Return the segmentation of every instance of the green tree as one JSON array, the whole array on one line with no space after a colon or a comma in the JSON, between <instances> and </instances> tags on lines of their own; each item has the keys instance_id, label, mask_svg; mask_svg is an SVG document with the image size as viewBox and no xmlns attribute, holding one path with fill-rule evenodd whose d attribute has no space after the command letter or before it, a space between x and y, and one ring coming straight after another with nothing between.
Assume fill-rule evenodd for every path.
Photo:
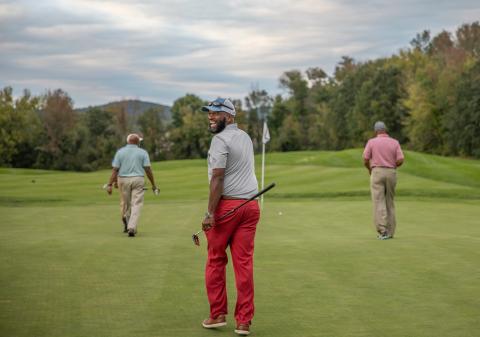
<instances>
[{"instance_id":1,"label":"green tree","mask_svg":"<svg viewBox=\"0 0 480 337\"><path fill-rule=\"evenodd\" d=\"M0 93L0 165L5 166L10 166L12 162L12 159L17 150L17 143L19 136L19 132L23 125L22 121L16 113L13 102L13 89L10 87L4 87Z\"/></svg>"},{"instance_id":2,"label":"green tree","mask_svg":"<svg viewBox=\"0 0 480 337\"><path fill-rule=\"evenodd\" d=\"M452 110L445 116L445 122L449 136L447 139L447 143L452 154L458 154L466 156L472 156L480 158L480 60L477 60L473 65L469 65L461 75L459 80L455 88L455 103Z\"/></svg>"},{"instance_id":3,"label":"green tree","mask_svg":"<svg viewBox=\"0 0 480 337\"><path fill-rule=\"evenodd\" d=\"M351 133L349 129L348 116L352 111L355 104L356 95L360 85L358 83L364 81L366 67L361 67L361 64L357 64L354 59L344 55L335 68L334 79L330 86L330 97L328 101L328 108L326 109L325 124L326 132L328 136L327 143L327 149L340 150L352 146Z\"/></svg>"},{"instance_id":4,"label":"green tree","mask_svg":"<svg viewBox=\"0 0 480 337\"><path fill-rule=\"evenodd\" d=\"M418 82L412 82L408 87L408 98L403 102L409 111L409 118L406 120L405 131L408 137L410 145L415 150L419 151L439 153L442 148L441 121L436 113L435 104L432 100L433 94L429 89L424 87Z\"/></svg>"},{"instance_id":5,"label":"green tree","mask_svg":"<svg viewBox=\"0 0 480 337\"><path fill-rule=\"evenodd\" d=\"M473 57L478 58L480 57L480 25L479 21L476 21L471 24L464 24L456 30L457 47L465 51Z\"/></svg>"},{"instance_id":6,"label":"green tree","mask_svg":"<svg viewBox=\"0 0 480 337\"><path fill-rule=\"evenodd\" d=\"M45 97L45 101L42 112L43 112L43 120L45 128L46 129L48 138L47 151L54 155L58 155L63 139L74 127L77 121L77 117L73 110L73 102L69 95L61 89L58 89L53 92L49 91L48 92Z\"/></svg>"},{"instance_id":7,"label":"green tree","mask_svg":"<svg viewBox=\"0 0 480 337\"><path fill-rule=\"evenodd\" d=\"M404 102L410 114L405 122L404 132L409 137L409 146L415 150L441 154L451 153L447 145L447 140L450 136L447 131L445 116L449 114L455 104L454 100L455 94L453 84L457 83L461 74L468 59L466 52L457 46L458 44L453 41L450 33L443 31L429 41L428 53L421 53L417 50L402 54L401 58L405 61L406 85L408 94Z\"/></svg>"},{"instance_id":8,"label":"green tree","mask_svg":"<svg viewBox=\"0 0 480 337\"><path fill-rule=\"evenodd\" d=\"M369 75L362 83L355 99L355 104L354 108L348 116L348 122L354 146L362 146L371 135L373 125L376 120L381 120L385 122L388 127L388 133L402 142L406 139L402 131L402 127L407 115L407 110L403 104L403 99L406 97L403 74L400 68L383 60L374 62L362 66L367 67Z\"/></svg>"},{"instance_id":9,"label":"green tree","mask_svg":"<svg viewBox=\"0 0 480 337\"><path fill-rule=\"evenodd\" d=\"M270 132L274 132L280 129L282 125L284 120L288 114L288 108L283 100L281 95L276 95L274 99L272 109L268 117L268 123Z\"/></svg>"},{"instance_id":10,"label":"green tree","mask_svg":"<svg viewBox=\"0 0 480 337\"><path fill-rule=\"evenodd\" d=\"M356 68L356 63L354 59L348 56L342 56L342 60L336 65L334 73L334 78L337 83L341 83L344 79L345 77L350 76L353 74Z\"/></svg>"},{"instance_id":11,"label":"green tree","mask_svg":"<svg viewBox=\"0 0 480 337\"><path fill-rule=\"evenodd\" d=\"M183 122L183 118L192 111L196 112L201 109L202 106L206 103L196 95L187 93L186 95L182 97L177 99L174 103L171 109L172 117L172 126L176 128L177 127L181 127ZM185 109L186 106L189 109Z\"/></svg>"},{"instance_id":12,"label":"green tree","mask_svg":"<svg viewBox=\"0 0 480 337\"><path fill-rule=\"evenodd\" d=\"M268 112L271 110L272 104L273 99L269 96L267 91L258 89L254 87L249 93L245 100L247 111L247 127L246 131L250 136L254 145L254 150L260 150L262 142L263 126L263 121L267 119Z\"/></svg>"},{"instance_id":13,"label":"green tree","mask_svg":"<svg viewBox=\"0 0 480 337\"><path fill-rule=\"evenodd\" d=\"M171 126L168 139L171 143L171 151L174 158L202 158L206 157L210 142L211 136L208 130L208 122L207 115L199 109L206 103L194 95L188 94L176 100L172 108L172 114L177 117L177 122Z\"/></svg>"},{"instance_id":14,"label":"green tree","mask_svg":"<svg viewBox=\"0 0 480 337\"><path fill-rule=\"evenodd\" d=\"M232 99L231 101L235 107L236 113L235 118L235 122L238 126L240 128L243 130L248 130L248 115L246 111L245 111L243 107L242 102L240 99Z\"/></svg>"},{"instance_id":15,"label":"green tree","mask_svg":"<svg viewBox=\"0 0 480 337\"><path fill-rule=\"evenodd\" d=\"M328 76L323 69L322 69L318 67L310 67L312 68L308 68L306 72L308 80L310 81L310 86L321 85L327 80L328 80Z\"/></svg>"},{"instance_id":16,"label":"green tree","mask_svg":"<svg viewBox=\"0 0 480 337\"><path fill-rule=\"evenodd\" d=\"M327 123L328 117L331 111L328 105L331 99L331 94L333 82L321 68L315 67L307 69L307 76L310 82L310 87L306 103L308 113L307 116L307 126L306 133L307 137L306 148L311 150L318 149L327 149L330 142Z\"/></svg>"},{"instance_id":17,"label":"green tree","mask_svg":"<svg viewBox=\"0 0 480 337\"><path fill-rule=\"evenodd\" d=\"M161 118L163 113L163 109L158 109L152 108L145 111L138 119L138 123L144 139L143 144L144 148L149 152L152 160L156 161L166 159L166 153L168 150L168 140L166 139L165 128Z\"/></svg>"},{"instance_id":18,"label":"green tree","mask_svg":"<svg viewBox=\"0 0 480 337\"><path fill-rule=\"evenodd\" d=\"M295 70L285 72L279 79L281 89L282 88L287 89L290 96L290 100L291 104L292 112L301 119L306 115L306 100L308 96L308 83L305 79L300 71Z\"/></svg>"},{"instance_id":19,"label":"green tree","mask_svg":"<svg viewBox=\"0 0 480 337\"><path fill-rule=\"evenodd\" d=\"M39 101L38 97L32 97L28 90L24 90L23 95L14 101L12 87L5 87L0 93L0 165L4 166L23 167L30 167L35 163L37 154L37 147L40 143L42 139L42 128L39 117L37 112Z\"/></svg>"},{"instance_id":20,"label":"green tree","mask_svg":"<svg viewBox=\"0 0 480 337\"><path fill-rule=\"evenodd\" d=\"M43 168L57 169L62 170L90 170L86 157L85 142L87 135L86 130L78 124L78 116L73 110L73 102L69 95L61 89L53 91L48 91L43 99L42 114L42 120L46 133L46 141L44 145L40 147L40 152L37 161L36 166Z\"/></svg>"},{"instance_id":21,"label":"green tree","mask_svg":"<svg viewBox=\"0 0 480 337\"><path fill-rule=\"evenodd\" d=\"M123 138L118 131L115 122L115 115L111 112L96 108L89 108L82 116L81 121L86 131L86 137L85 141L86 147L82 149L84 155L86 159L84 170L93 170L101 168L110 167L112 156L118 146L122 142Z\"/></svg>"},{"instance_id":22,"label":"green tree","mask_svg":"<svg viewBox=\"0 0 480 337\"><path fill-rule=\"evenodd\" d=\"M417 51L424 53L428 52L430 44L431 38L430 31L426 30L425 29L422 33L418 33L415 38L411 40L410 44L416 52Z\"/></svg>"},{"instance_id":23,"label":"green tree","mask_svg":"<svg viewBox=\"0 0 480 337\"><path fill-rule=\"evenodd\" d=\"M308 82L300 71L296 70L292 70L284 73L280 78L280 87L286 89L289 95L289 96L284 102L287 108L288 114L292 114L291 123L293 119L297 120L301 128L304 130L308 129L309 116L310 111L307 108L307 102L309 90ZM299 148L307 148L309 143L308 135L305 131L300 136L300 143Z\"/></svg>"},{"instance_id":24,"label":"green tree","mask_svg":"<svg viewBox=\"0 0 480 337\"><path fill-rule=\"evenodd\" d=\"M113 120L115 125L116 133L120 138L125 139L132 129L134 125L132 118L129 117L129 106L132 101L121 101L114 104L110 104L105 110L110 113L114 116ZM131 104L132 111L138 110L138 105L136 101Z\"/></svg>"},{"instance_id":25,"label":"green tree","mask_svg":"<svg viewBox=\"0 0 480 337\"><path fill-rule=\"evenodd\" d=\"M428 51L431 55L439 55L444 54L454 47L454 43L451 37L451 33L450 33L446 31L442 31L442 32L435 36L430 43Z\"/></svg>"},{"instance_id":26,"label":"green tree","mask_svg":"<svg viewBox=\"0 0 480 337\"><path fill-rule=\"evenodd\" d=\"M282 126L278 132L278 135L272 139L275 148L284 151L291 151L302 150L302 145L303 133L302 127L296 118L292 115L288 115L283 121Z\"/></svg>"},{"instance_id":27,"label":"green tree","mask_svg":"<svg viewBox=\"0 0 480 337\"><path fill-rule=\"evenodd\" d=\"M29 90L24 90L23 95L15 101L15 108L18 114L22 116L24 121L22 129L23 137L20 138L17 146L17 150L13 158L12 166L16 167L32 167L35 163L39 152L38 148L43 140L45 139L45 133L38 112L40 99L36 96L32 96Z\"/></svg>"}]
</instances>

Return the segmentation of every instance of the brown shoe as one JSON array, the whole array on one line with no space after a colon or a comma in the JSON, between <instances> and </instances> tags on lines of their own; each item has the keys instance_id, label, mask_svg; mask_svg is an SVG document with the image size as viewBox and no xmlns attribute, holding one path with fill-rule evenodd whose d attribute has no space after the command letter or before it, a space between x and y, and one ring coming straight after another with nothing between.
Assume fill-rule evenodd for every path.
<instances>
[{"instance_id":1,"label":"brown shoe","mask_svg":"<svg viewBox=\"0 0 480 337\"><path fill-rule=\"evenodd\" d=\"M237 326L235 330L233 331L239 335L249 335L250 333L250 331L249 324L237 324Z\"/></svg>"},{"instance_id":2,"label":"brown shoe","mask_svg":"<svg viewBox=\"0 0 480 337\"><path fill-rule=\"evenodd\" d=\"M208 329L220 327L228 325L227 324L225 315L219 315L218 317L214 319L212 318L205 319L202 323L202 325L203 327Z\"/></svg>"}]
</instances>

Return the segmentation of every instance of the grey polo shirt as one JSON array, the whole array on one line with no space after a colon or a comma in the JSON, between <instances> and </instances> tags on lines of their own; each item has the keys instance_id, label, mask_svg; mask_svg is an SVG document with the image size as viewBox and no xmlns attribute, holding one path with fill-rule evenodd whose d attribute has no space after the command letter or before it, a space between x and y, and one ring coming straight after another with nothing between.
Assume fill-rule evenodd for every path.
<instances>
[{"instance_id":1,"label":"grey polo shirt","mask_svg":"<svg viewBox=\"0 0 480 337\"><path fill-rule=\"evenodd\" d=\"M243 198L247 199L255 195L258 191L258 183L255 174L253 144L248 134L242 130L238 128L237 124L229 124L224 130L213 137L208 154L208 176L210 181L212 177L212 170L216 168L225 168L224 186L223 195L238 198Z\"/></svg>"},{"instance_id":2,"label":"grey polo shirt","mask_svg":"<svg viewBox=\"0 0 480 337\"><path fill-rule=\"evenodd\" d=\"M148 152L134 144L127 144L127 145L118 150L114 158L112 163L112 167L119 168L119 173L117 174L121 177L127 177L144 176L145 173L144 168L150 166L150 162Z\"/></svg>"}]
</instances>

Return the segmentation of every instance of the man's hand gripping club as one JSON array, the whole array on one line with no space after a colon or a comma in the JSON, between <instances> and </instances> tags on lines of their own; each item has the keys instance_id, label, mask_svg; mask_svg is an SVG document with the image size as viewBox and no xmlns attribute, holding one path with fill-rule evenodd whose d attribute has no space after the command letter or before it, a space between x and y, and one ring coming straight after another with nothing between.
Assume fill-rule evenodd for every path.
<instances>
[{"instance_id":1,"label":"man's hand gripping club","mask_svg":"<svg viewBox=\"0 0 480 337\"><path fill-rule=\"evenodd\" d=\"M192 239L195 245L199 246L200 244L198 235L203 231L207 231L215 226L215 220L213 214L207 213L202 223L202 228L203 229L192 235ZM238 206L229 211L221 216L217 220L219 221L231 214L249 202L257 198L271 189L276 186L274 182L268 186Z\"/></svg>"}]
</instances>

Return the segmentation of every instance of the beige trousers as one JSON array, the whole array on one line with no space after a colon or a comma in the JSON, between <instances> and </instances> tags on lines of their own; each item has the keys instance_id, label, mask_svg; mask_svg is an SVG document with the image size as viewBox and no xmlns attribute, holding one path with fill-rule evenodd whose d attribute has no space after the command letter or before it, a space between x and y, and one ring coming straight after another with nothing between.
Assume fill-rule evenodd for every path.
<instances>
[{"instance_id":1,"label":"beige trousers","mask_svg":"<svg viewBox=\"0 0 480 337\"><path fill-rule=\"evenodd\" d=\"M140 214L140 212L143 205L144 195L144 177L138 176L140 177L119 177L118 182L121 198L121 215L127 219L128 225L127 229L133 229L136 233Z\"/></svg>"},{"instance_id":2,"label":"beige trousers","mask_svg":"<svg viewBox=\"0 0 480 337\"><path fill-rule=\"evenodd\" d=\"M370 179L371 194L373 203L373 212L374 224L378 233L381 234L385 234L393 237L396 229L395 208L394 201L396 182L396 170L391 168L373 167Z\"/></svg>"}]
</instances>

